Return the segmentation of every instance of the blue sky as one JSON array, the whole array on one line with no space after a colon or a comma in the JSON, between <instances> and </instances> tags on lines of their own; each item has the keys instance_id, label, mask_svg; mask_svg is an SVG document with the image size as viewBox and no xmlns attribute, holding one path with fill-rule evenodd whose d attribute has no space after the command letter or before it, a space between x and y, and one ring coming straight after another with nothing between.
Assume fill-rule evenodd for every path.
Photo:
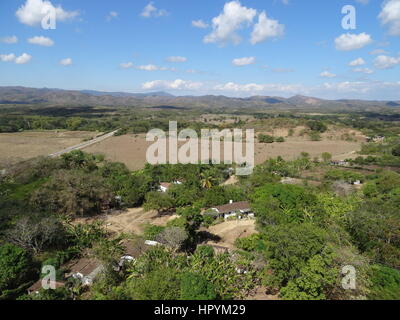
<instances>
[{"instance_id":1,"label":"blue sky","mask_svg":"<svg viewBox=\"0 0 400 320\"><path fill-rule=\"evenodd\" d=\"M349 98L400 100L400 0L242 0L238 1L216 0L118 0L110 1L84 0L1 0L0 5L0 86L14 85L70 89L88 89L108 91L144 92L162 90L178 95L199 95L208 94L246 97L256 95L290 96L300 94L332 99ZM342 28L342 7L351 4L356 10L356 29L346 30ZM56 29L46 30L42 28L41 21L47 8L56 8Z\"/></svg>"}]
</instances>

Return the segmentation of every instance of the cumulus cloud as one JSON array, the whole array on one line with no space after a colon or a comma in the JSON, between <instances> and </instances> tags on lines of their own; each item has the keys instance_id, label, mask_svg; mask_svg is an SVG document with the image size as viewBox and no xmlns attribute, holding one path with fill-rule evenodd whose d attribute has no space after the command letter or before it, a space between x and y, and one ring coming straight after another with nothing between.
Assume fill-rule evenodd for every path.
<instances>
[{"instance_id":1,"label":"cumulus cloud","mask_svg":"<svg viewBox=\"0 0 400 320\"><path fill-rule=\"evenodd\" d=\"M346 33L348 34L343 34L335 39L335 45L337 50L344 51L348 51L360 49L371 43L372 43L373 40L372 40L371 36L365 33L356 34Z\"/></svg>"},{"instance_id":2,"label":"cumulus cloud","mask_svg":"<svg viewBox=\"0 0 400 320\"><path fill-rule=\"evenodd\" d=\"M162 90L168 89L173 90L195 90L199 89L204 85L200 82L195 82L179 79L177 79L173 81L161 80L157 80L146 82L142 84L142 88L145 90L155 90L153 89Z\"/></svg>"},{"instance_id":3,"label":"cumulus cloud","mask_svg":"<svg viewBox=\"0 0 400 320\"><path fill-rule=\"evenodd\" d=\"M201 19L199 20L194 20L192 21L192 25L193 27L205 29L209 27L209 25L202 20Z\"/></svg>"},{"instance_id":4,"label":"cumulus cloud","mask_svg":"<svg viewBox=\"0 0 400 320\"><path fill-rule=\"evenodd\" d=\"M15 58L15 63L18 64L25 64L29 62L32 58L32 56L26 53L23 53L22 55Z\"/></svg>"},{"instance_id":5,"label":"cumulus cloud","mask_svg":"<svg viewBox=\"0 0 400 320\"><path fill-rule=\"evenodd\" d=\"M354 60L349 63L349 66L360 66L365 64L365 62L363 58L358 58Z\"/></svg>"},{"instance_id":6,"label":"cumulus cloud","mask_svg":"<svg viewBox=\"0 0 400 320\"><path fill-rule=\"evenodd\" d=\"M252 33L250 43L254 44L265 41L269 38L273 38L281 36L284 34L284 25L278 23L280 21L267 18L267 14L264 10L259 16L258 21L255 25Z\"/></svg>"},{"instance_id":7,"label":"cumulus cloud","mask_svg":"<svg viewBox=\"0 0 400 320\"><path fill-rule=\"evenodd\" d=\"M242 58L233 59L232 61L232 64L236 66L243 66L255 63L256 59L255 57L244 57Z\"/></svg>"},{"instance_id":8,"label":"cumulus cloud","mask_svg":"<svg viewBox=\"0 0 400 320\"><path fill-rule=\"evenodd\" d=\"M0 56L0 60L3 62L14 62L16 58L15 54L11 53L13 54L1 54Z\"/></svg>"},{"instance_id":9,"label":"cumulus cloud","mask_svg":"<svg viewBox=\"0 0 400 320\"><path fill-rule=\"evenodd\" d=\"M14 35L13 36L3 37L5 38L0 38L0 42L8 44L13 44L18 42L18 38Z\"/></svg>"},{"instance_id":10,"label":"cumulus cloud","mask_svg":"<svg viewBox=\"0 0 400 320\"><path fill-rule=\"evenodd\" d=\"M394 36L400 36L400 0L390 0L383 3L382 11L380 12L379 17L380 20L383 25L387 25L389 28L389 34L393 35Z\"/></svg>"},{"instance_id":11,"label":"cumulus cloud","mask_svg":"<svg viewBox=\"0 0 400 320\"><path fill-rule=\"evenodd\" d=\"M237 44L241 42L241 37L237 33L238 30L242 28L244 24L251 24L253 20L257 13L256 9L249 8L242 6L239 1L233 1L227 2L224 6L223 11L220 15L212 19L212 32L204 37L203 41L206 43L218 43L224 45L231 42L234 44Z\"/></svg>"},{"instance_id":12,"label":"cumulus cloud","mask_svg":"<svg viewBox=\"0 0 400 320\"><path fill-rule=\"evenodd\" d=\"M166 60L169 62L177 63L186 62L187 60L187 58L186 57L178 56L171 56L166 58Z\"/></svg>"},{"instance_id":13,"label":"cumulus cloud","mask_svg":"<svg viewBox=\"0 0 400 320\"><path fill-rule=\"evenodd\" d=\"M145 6L141 14L142 17L148 18L155 17L159 17L168 15L168 13L167 11L163 9L159 9L154 6L154 2L151 2Z\"/></svg>"},{"instance_id":14,"label":"cumulus cloud","mask_svg":"<svg viewBox=\"0 0 400 320\"><path fill-rule=\"evenodd\" d=\"M13 62L17 64L25 64L29 62L32 58L32 56L26 53L21 54L23 55L17 56L13 53L9 54L0 54L0 60L3 62Z\"/></svg>"},{"instance_id":15,"label":"cumulus cloud","mask_svg":"<svg viewBox=\"0 0 400 320\"><path fill-rule=\"evenodd\" d=\"M68 11L64 10L61 6L55 7L53 5L50 1L44 0L26 0L25 4L22 5L16 12L16 16L21 23L31 26L39 26L42 20L50 11L55 10L56 14L57 22L61 21L62 22L73 18L79 15L79 11Z\"/></svg>"},{"instance_id":16,"label":"cumulus cloud","mask_svg":"<svg viewBox=\"0 0 400 320\"><path fill-rule=\"evenodd\" d=\"M320 73L320 77L331 78L337 77L336 76L336 74L334 74L328 71L324 71Z\"/></svg>"},{"instance_id":17,"label":"cumulus cloud","mask_svg":"<svg viewBox=\"0 0 400 320\"><path fill-rule=\"evenodd\" d=\"M34 44L43 46L47 46L49 47L54 45L54 41L47 37L41 36L34 36L36 37L29 38L28 41L30 44Z\"/></svg>"},{"instance_id":18,"label":"cumulus cloud","mask_svg":"<svg viewBox=\"0 0 400 320\"><path fill-rule=\"evenodd\" d=\"M390 69L400 64L400 57L394 57L383 55L379 55L381 56L376 57L374 61L374 64L376 68L381 69Z\"/></svg>"},{"instance_id":19,"label":"cumulus cloud","mask_svg":"<svg viewBox=\"0 0 400 320\"><path fill-rule=\"evenodd\" d=\"M253 83L241 84L233 82L229 82L224 84L218 84L213 87L213 90L218 91L224 92L228 94L241 95L239 96L248 95L261 95L259 94L268 95L278 95L282 94L285 95L290 95L297 94L301 92L304 93L309 92L304 86L295 84L281 84L277 83L261 84Z\"/></svg>"},{"instance_id":20,"label":"cumulus cloud","mask_svg":"<svg viewBox=\"0 0 400 320\"><path fill-rule=\"evenodd\" d=\"M66 59L62 59L60 62L60 64L64 66L68 66L73 64L73 60L70 58L64 58Z\"/></svg>"}]
</instances>

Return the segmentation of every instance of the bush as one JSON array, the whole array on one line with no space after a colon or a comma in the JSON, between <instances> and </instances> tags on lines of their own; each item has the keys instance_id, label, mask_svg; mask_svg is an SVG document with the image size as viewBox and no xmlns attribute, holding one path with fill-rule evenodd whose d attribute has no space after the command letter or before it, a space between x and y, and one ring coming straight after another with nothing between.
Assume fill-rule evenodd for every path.
<instances>
[{"instance_id":1,"label":"bush","mask_svg":"<svg viewBox=\"0 0 400 320\"><path fill-rule=\"evenodd\" d=\"M263 134L259 134L258 139L259 143L273 143L275 140L273 136Z\"/></svg>"},{"instance_id":2,"label":"bush","mask_svg":"<svg viewBox=\"0 0 400 320\"><path fill-rule=\"evenodd\" d=\"M196 248L196 255L199 255L206 258L212 258L214 255L214 251L213 247L206 245L201 245Z\"/></svg>"},{"instance_id":3,"label":"bush","mask_svg":"<svg viewBox=\"0 0 400 320\"><path fill-rule=\"evenodd\" d=\"M0 292L3 293L3 291L10 290L17 288L22 284L28 280L32 270L32 262L30 254L25 250L21 248L11 244L6 244L0 247Z\"/></svg>"},{"instance_id":4,"label":"bush","mask_svg":"<svg viewBox=\"0 0 400 320\"><path fill-rule=\"evenodd\" d=\"M381 265L373 265L371 268L371 279L372 285L370 291L369 298L375 300L398 300L400 296L400 271L398 270Z\"/></svg>"},{"instance_id":5,"label":"bush","mask_svg":"<svg viewBox=\"0 0 400 320\"><path fill-rule=\"evenodd\" d=\"M180 297L180 289L181 285L180 280L180 275L176 269L163 267L145 274L142 278L133 278L127 282L127 295L134 300L178 300Z\"/></svg>"},{"instance_id":6,"label":"bush","mask_svg":"<svg viewBox=\"0 0 400 320\"><path fill-rule=\"evenodd\" d=\"M181 287L180 285L181 293L180 298L183 300L213 300L217 298L214 286L204 277L198 274L192 273L183 273L181 280Z\"/></svg>"}]
</instances>

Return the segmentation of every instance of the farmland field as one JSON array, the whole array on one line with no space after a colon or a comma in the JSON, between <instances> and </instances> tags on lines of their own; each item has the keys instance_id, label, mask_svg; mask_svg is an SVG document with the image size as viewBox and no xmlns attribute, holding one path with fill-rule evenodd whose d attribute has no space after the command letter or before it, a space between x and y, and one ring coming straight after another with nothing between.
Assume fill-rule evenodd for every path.
<instances>
[{"instance_id":1,"label":"farmland field","mask_svg":"<svg viewBox=\"0 0 400 320\"><path fill-rule=\"evenodd\" d=\"M12 164L38 156L44 156L49 154L80 143L84 140L91 138L99 134L95 132L75 131L24 131L26 132L10 133L0 133L0 167Z\"/></svg>"},{"instance_id":2,"label":"farmland field","mask_svg":"<svg viewBox=\"0 0 400 320\"><path fill-rule=\"evenodd\" d=\"M298 137L286 138L286 142L282 143L267 144L255 143L255 163L259 164L268 159L280 156L287 160L292 160L299 156L301 152L308 152L312 157L319 156L324 152L330 152L334 158L339 160L356 156L356 152L361 149L361 142L350 142L338 140L331 140L325 139L321 141L310 141L306 138ZM146 148L152 144L152 142L147 142L144 135L135 135L129 134L124 136L112 137L102 142L91 146L85 149L86 152L97 154L104 154L107 160L125 163L130 170L137 170L143 168L146 161ZM223 148L221 148L221 156L223 153Z\"/></svg>"}]
</instances>

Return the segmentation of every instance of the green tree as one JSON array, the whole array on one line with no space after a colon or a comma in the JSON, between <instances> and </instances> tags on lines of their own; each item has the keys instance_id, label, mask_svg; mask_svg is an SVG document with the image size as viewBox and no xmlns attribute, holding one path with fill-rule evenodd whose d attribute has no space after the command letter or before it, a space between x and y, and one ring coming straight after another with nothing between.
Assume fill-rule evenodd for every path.
<instances>
[{"instance_id":1,"label":"green tree","mask_svg":"<svg viewBox=\"0 0 400 320\"><path fill-rule=\"evenodd\" d=\"M214 287L206 278L200 275L193 273L188 273L183 274L181 278L181 283L180 290L181 292L180 299L185 300L214 300L217 298Z\"/></svg>"},{"instance_id":2,"label":"green tree","mask_svg":"<svg viewBox=\"0 0 400 320\"><path fill-rule=\"evenodd\" d=\"M169 210L173 208L175 204L173 198L167 193L159 192L157 191L153 191L146 194L146 200L144 204L144 208L146 211L155 210L160 214L161 213Z\"/></svg>"},{"instance_id":3,"label":"green tree","mask_svg":"<svg viewBox=\"0 0 400 320\"><path fill-rule=\"evenodd\" d=\"M311 224L302 223L304 224L288 224L271 227L265 230L264 235L266 242L265 258L268 262L268 266L272 269L272 272L266 276L266 284L270 286L286 286L290 280L293 280L299 277L303 268L307 266L309 260L314 256L322 253L327 245L328 235L326 231Z\"/></svg>"},{"instance_id":4,"label":"green tree","mask_svg":"<svg viewBox=\"0 0 400 320\"><path fill-rule=\"evenodd\" d=\"M128 297L135 300L178 300L180 297L180 274L173 268L162 267L146 274L143 277L130 279L126 284L126 292Z\"/></svg>"},{"instance_id":5,"label":"green tree","mask_svg":"<svg viewBox=\"0 0 400 320\"><path fill-rule=\"evenodd\" d=\"M21 248L11 244L6 244L1 246L0 247L0 299L3 293L4 294L6 290L11 290L17 288L29 279L29 275L31 274L32 270L32 262L30 254L25 250Z\"/></svg>"}]
</instances>

